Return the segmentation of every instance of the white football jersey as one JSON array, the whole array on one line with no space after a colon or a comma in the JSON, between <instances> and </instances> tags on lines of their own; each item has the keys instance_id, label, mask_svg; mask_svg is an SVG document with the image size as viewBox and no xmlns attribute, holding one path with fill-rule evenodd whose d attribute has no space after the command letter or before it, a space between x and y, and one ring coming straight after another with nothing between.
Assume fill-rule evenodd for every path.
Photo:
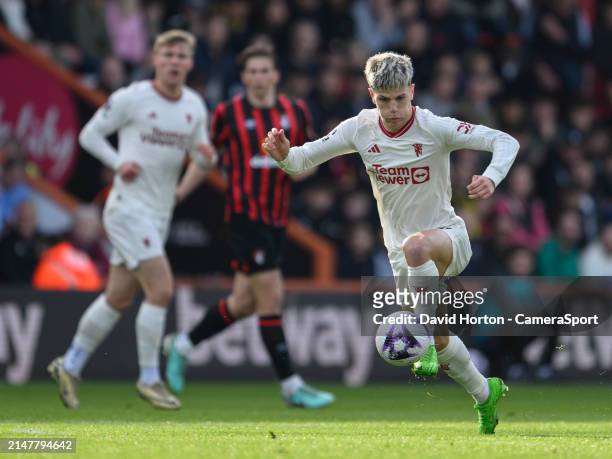
<instances>
[{"instance_id":1,"label":"white football jersey","mask_svg":"<svg viewBox=\"0 0 612 459\"><path fill-rule=\"evenodd\" d=\"M296 174L337 156L357 151L367 170L377 204L387 250L398 250L406 237L417 232L429 229L450 227L463 222L457 217L451 204L450 151L464 148L491 151L493 155L491 162L483 174L491 179L497 185L505 177L515 158L520 145L513 137L500 131L450 118L439 117L424 109L413 107L413 117L403 128L395 133L388 132L380 121L377 108L362 110L358 115L343 122L327 136L299 147L292 147L288 157L278 165L289 174Z\"/></svg>"},{"instance_id":2,"label":"white football jersey","mask_svg":"<svg viewBox=\"0 0 612 459\"><path fill-rule=\"evenodd\" d=\"M80 141L82 146L109 167L116 170L121 164L132 161L138 163L143 171L132 183L126 183L117 174L114 179L112 191L107 205L133 205L158 216L170 216L174 205L176 187L185 159L186 153L190 153L194 160L201 161L196 145L209 143L207 113L204 103L194 90L184 87L180 99L173 100L161 95L155 88L152 81L140 81L113 93L106 104L100 108L81 132ZM118 131L118 154L105 137Z\"/></svg>"}]
</instances>

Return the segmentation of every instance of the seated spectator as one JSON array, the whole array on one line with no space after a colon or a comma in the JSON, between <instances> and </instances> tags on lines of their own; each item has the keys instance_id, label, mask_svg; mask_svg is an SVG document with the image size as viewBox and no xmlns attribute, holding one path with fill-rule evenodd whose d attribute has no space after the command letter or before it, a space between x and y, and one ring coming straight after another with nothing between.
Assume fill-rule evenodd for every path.
<instances>
[{"instance_id":1,"label":"seated spectator","mask_svg":"<svg viewBox=\"0 0 612 459\"><path fill-rule=\"evenodd\" d=\"M12 155L8 158L3 167L3 172L1 180L0 195L0 233L6 223L15 217L16 211L18 207L21 203L30 199L32 195L32 190L25 180L25 161L19 156Z\"/></svg>"},{"instance_id":2,"label":"seated spectator","mask_svg":"<svg viewBox=\"0 0 612 459\"><path fill-rule=\"evenodd\" d=\"M347 239L344 247L340 252L337 276L344 279L351 278L358 279L362 276L370 276L374 275L374 267L375 263L374 256L375 245L376 241L372 227L367 222L353 223L346 231Z\"/></svg>"},{"instance_id":3,"label":"seated spectator","mask_svg":"<svg viewBox=\"0 0 612 459\"><path fill-rule=\"evenodd\" d=\"M579 275L578 266L578 245L581 238L581 221L580 216L576 211L570 210L566 210L561 213L556 226L555 235L543 244L537 255L537 274L543 276L568 276L575 277Z\"/></svg>"},{"instance_id":4,"label":"seated spectator","mask_svg":"<svg viewBox=\"0 0 612 459\"><path fill-rule=\"evenodd\" d=\"M106 276L108 272L109 256L108 242L103 238L102 229L102 224L98 208L94 206L81 206L76 211L74 215L74 222L70 237L70 241L75 248L88 254L95 265L98 272L101 276Z\"/></svg>"},{"instance_id":5,"label":"seated spectator","mask_svg":"<svg viewBox=\"0 0 612 459\"><path fill-rule=\"evenodd\" d=\"M498 197L493 207L492 218L497 218L501 215L508 215L514 220L514 228L510 238L513 245L524 247L534 251L539 249L540 245L549 237L550 230L543 202L539 199L533 196L533 175L530 167L524 164L520 164L513 167L508 182L508 192Z\"/></svg>"},{"instance_id":6,"label":"seated spectator","mask_svg":"<svg viewBox=\"0 0 612 459\"><path fill-rule=\"evenodd\" d=\"M579 274L583 276L612 276L612 220L601 227L599 238L590 243L581 253L579 262L580 266Z\"/></svg>"},{"instance_id":7,"label":"seated spectator","mask_svg":"<svg viewBox=\"0 0 612 459\"><path fill-rule=\"evenodd\" d=\"M0 240L0 283L24 284L29 285L32 280L32 276L38 262L41 245L41 241L36 231L37 220L36 209L32 202L26 200L17 205L14 219L8 223L6 232Z\"/></svg>"}]
</instances>

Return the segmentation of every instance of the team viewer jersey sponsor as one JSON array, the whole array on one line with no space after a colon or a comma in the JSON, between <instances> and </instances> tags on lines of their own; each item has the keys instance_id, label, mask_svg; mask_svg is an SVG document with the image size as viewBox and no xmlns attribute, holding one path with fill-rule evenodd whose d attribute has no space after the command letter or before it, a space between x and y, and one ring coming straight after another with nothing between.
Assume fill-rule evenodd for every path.
<instances>
[{"instance_id":1,"label":"team viewer jersey sponsor","mask_svg":"<svg viewBox=\"0 0 612 459\"><path fill-rule=\"evenodd\" d=\"M357 151L361 157L370 178L384 234L385 244L389 250L397 250L408 235L422 230L447 227L461 223L461 218L457 217L451 204L450 151L466 148L493 152L492 161L483 174L493 180L496 186L505 177L517 154L519 145L514 138L500 131L448 118L439 117L424 109L414 107L412 119L396 133L387 132L380 120L376 109L362 110L358 115L343 122L327 136L299 147L292 147L288 157L278 164L289 174L299 173L337 156Z\"/></svg>"},{"instance_id":2,"label":"team viewer jersey sponsor","mask_svg":"<svg viewBox=\"0 0 612 459\"><path fill-rule=\"evenodd\" d=\"M222 151L223 165L226 172L229 185L226 194L226 220L234 214L247 216L251 220L277 227L284 227L287 223L289 204L291 180L278 166L276 162L266 155L261 148L261 144L268 131L274 127L285 130L287 136L293 145L302 145L307 139L307 131L309 127L309 113L304 103L300 101L293 101L280 94L272 108L259 108L252 106L244 96L237 96L230 100L219 104L214 112L211 131L214 144Z\"/></svg>"},{"instance_id":3,"label":"team viewer jersey sponsor","mask_svg":"<svg viewBox=\"0 0 612 459\"><path fill-rule=\"evenodd\" d=\"M141 210L169 218L174 205L176 187L187 151L194 157L198 155L196 145L209 143L207 129L207 111L200 97L191 89L184 87L180 98L175 100L166 98L157 91L151 81L141 81L121 89L112 94L106 104L99 109L83 130L80 137L81 144L108 167L116 169L125 162L133 161L141 165L142 171L135 181L126 184L117 174L114 179L113 188L109 197L109 204L119 201L138 205ZM104 137L118 132L118 154Z\"/></svg>"}]
</instances>

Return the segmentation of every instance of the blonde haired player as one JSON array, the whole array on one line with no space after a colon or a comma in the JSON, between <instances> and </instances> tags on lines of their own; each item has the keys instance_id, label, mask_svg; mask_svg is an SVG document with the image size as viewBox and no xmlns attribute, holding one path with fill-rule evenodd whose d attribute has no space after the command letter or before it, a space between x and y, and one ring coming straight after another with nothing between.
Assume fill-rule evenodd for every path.
<instances>
[{"instance_id":1,"label":"blonde haired player","mask_svg":"<svg viewBox=\"0 0 612 459\"><path fill-rule=\"evenodd\" d=\"M388 52L374 55L367 60L365 71L370 97L377 108L363 110L356 116L341 123L325 137L298 147L291 147L282 129L271 129L261 147L289 174L297 174L337 156L357 151L366 167L377 203L389 259L397 279L406 279L411 289L431 288L431 280L444 276L456 276L465 268L471 256L470 243L464 222L451 207L450 151L464 148L489 151L493 153L491 162L482 175L475 175L466 190L471 199L485 199L491 196L512 165L520 146L514 138L500 131L439 116L411 104L414 96L413 67L409 57ZM440 363L449 376L464 387L476 402L481 433L492 434L497 424L496 403L508 389L500 378L485 378L475 367L464 344L457 336L435 336L435 342L414 366L413 371L419 376L434 376Z\"/></svg>"},{"instance_id":2,"label":"blonde haired player","mask_svg":"<svg viewBox=\"0 0 612 459\"><path fill-rule=\"evenodd\" d=\"M81 318L71 345L64 356L56 358L49 366L49 373L58 381L61 399L67 408L78 408L77 384L82 370L91 355L112 329L140 290L144 290L144 299L136 318L137 347L140 372L137 387L138 394L155 407L163 409L178 409L182 405L166 388L160 376L159 353L167 311L173 292L173 276L164 248L174 205L176 187L187 151L193 161L204 170L213 168L217 155L209 142L207 111L200 97L192 90L184 86L187 75L192 68L195 39L189 32L172 30L157 36L152 57L155 74L154 80L137 82L112 94L107 102L84 127L79 138L82 147L115 172L113 187L104 209L103 222L113 248L110 260L111 266L105 291L90 305ZM118 150L114 149L105 137L118 132Z\"/></svg>"}]
</instances>

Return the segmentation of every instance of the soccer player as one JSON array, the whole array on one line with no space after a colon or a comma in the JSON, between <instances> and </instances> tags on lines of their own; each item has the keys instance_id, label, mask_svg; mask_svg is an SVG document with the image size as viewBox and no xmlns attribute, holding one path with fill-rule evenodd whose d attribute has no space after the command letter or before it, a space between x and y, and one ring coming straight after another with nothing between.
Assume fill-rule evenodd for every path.
<instances>
[{"instance_id":1,"label":"soccer player","mask_svg":"<svg viewBox=\"0 0 612 459\"><path fill-rule=\"evenodd\" d=\"M271 129L261 147L289 174L298 174L334 157L357 151L366 167L377 203L390 263L397 279L406 278L410 289L430 288L431 280L443 276L456 276L465 268L471 256L470 243L464 222L451 207L450 151L465 148L492 151L492 160L482 175L475 175L467 187L469 199L485 199L490 197L513 163L519 148L518 141L503 132L449 118L438 117L427 110L411 105L414 96L413 67L409 57L387 52L374 55L367 60L365 71L370 96L376 108L363 110L358 115L343 122L328 135L316 141L292 147L283 129ZM457 336L435 336L435 342L414 366L413 371L419 376L434 376L440 366L474 398L479 416L480 433L493 434L497 422L496 405L508 389L500 378L486 379L475 367L465 346Z\"/></svg>"},{"instance_id":2,"label":"soccer player","mask_svg":"<svg viewBox=\"0 0 612 459\"><path fill-rule=\"evenodd\" d=\"M82 130L79 139L82 146L115 172L113 187L104 209L103 222L113 248L110 260L111 266L105 291L90 305L81 318L71 344L65 355L52 361L47 369L59 385L61 399L67 408L78 408L77 384L82 370L91 355L115 325L141 288L144 292L144 301L140 306L136 321L137 350L140 369L137 391L142 398L161 409L179 409L181 402L168 391L160 376L159 353L167 311L173 291L173 276L164 248L175 200L177 182L188 151L194 164L206 171L214 166L216 153L208 138L207 111L200 97L184 85L187 75L192 67L195 38L187 32L174 30L159 35L154 44L152 59L155 72L154 80L138 82L115 92ZM118 131L118 152L105 138Z\"/></svg>"},{"instance_id":3,"label":"soccer player","mask_svg":"<svg viewBox=\"0 0 612 459\"><path fill-rule=\"evenodd\" d=\"M310 408L319 408L333 403L333 395L313 388L305 383L292 367L282 326L283 278L280 270L289 207L290 179L261 149L261 141L272 127L284 128L293 143L300 145L308 138L309 116L304 103L292 101L276 91L279 77L273 50L261 45L252 45L244 50L239 57L241 77L246 93L219 104L214 113L212 125L212 141L222 152L223 163L228 179L225 214L228 225L227 233L233 255L231 267L235 273L232 293L226 298L222 298L189 333L168 336L164 341L164 349L167 354L166 378L171 389L179 394L184 388L187 356L194 346L220 332L241 318L257 314L262 339L281 385L281 394L289 405ZM177 189L177 200L181 200L201 182L202 173L191 165Z\"/></svg>"}]
</instances>

